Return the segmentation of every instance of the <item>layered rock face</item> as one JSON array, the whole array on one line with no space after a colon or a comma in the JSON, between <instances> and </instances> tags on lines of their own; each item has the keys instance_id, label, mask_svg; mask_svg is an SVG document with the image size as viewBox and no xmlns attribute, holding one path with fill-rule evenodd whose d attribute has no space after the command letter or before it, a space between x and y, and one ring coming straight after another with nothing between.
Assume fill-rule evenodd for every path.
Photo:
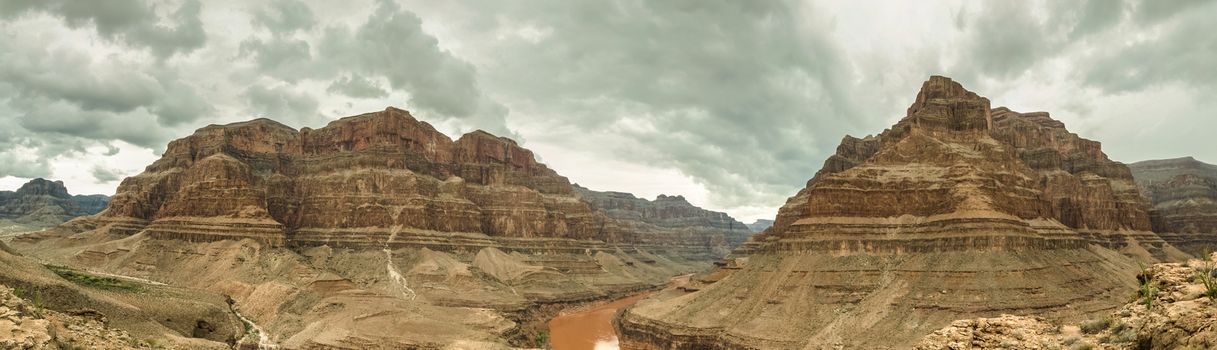
<instances>
[{"instance_id":1,"label":"layered rock face","mask_svg":"<svg viewBox=\"0 0 1217 350\"><path fill-rule=\"evenodd\" d=\"M0 191L0 220L7 220L33 228L57 225L78 216L95 214L104 209L110 198L103 195L70 195L62 181L52 181L39 178L30 181L22 186L15 192L7 191Z\"/></svg>"},{"instance_id":2,"label":"layered rock face","mask_svg":"<svg viewBox=\"0 0 1217 350\"><path fill-rule=\"evenodd\" d=\"M1205 249L1217 248L1217 166L1201 162L1191 157L1172 159L1143 161L1129 165L1140 189L1153 203L1152 219L1153 229L1174 245L1198 254Z\"/></svg>"},{"instance_id":3,"label":"layered rock face","mask_svg":"<svg viewBox=\"0 0 1217 350\"><path fill-rule=\"evenodd\" d=\"M692 205L682 196L659 195L654 201L638 198L630 193L593 191L575 184L575 189L581 199L587 202L596 211L605 213L610 219L605 227L606 235L631 242L646 242L656 244L673 246L695 242L701 245L726 248L737 246L746 240L752 233L748 226L736 220L725 213L706 210Z\"/></svg>"},{"instance_id":4,"label":"layered rock face","mask_svg":"<svg viewBox=\"0 0 1217 350\"><path fill-rule=\"evenodd\" d=\"M268 119L205 127L188 137L171 142L163 157L136 176L123 180L111 205L101 214L97 224L128 234L147 229L153 236L194 240L249 238L274 245L317 246L413 246L448 250L456 245L479 247L507 244L540 250L558 247L538 240L553 239L630 243L656 237L613 229L604 216L582 201L568 180L536 161L532 153L510 140L477 130L454 141L400 109L389 108L384 111L340 119L322 128L296 130ZM676 226L722 224L693 217L683 222L679 210L662 209L652 224ZM687 241L673 239L667 242L688 245ZM701 244L700 249L720 248Z\"/></svg>"},{"instance_id":5,"label":"layered rock face","mask_svg":"<svg viewBox=\"0 0 1217 350\"><path fill-rule=\"evenodd\" d=\"M1123 303L1132 286L1136 263L1113 248L1151 260L1177 253L1149 230L1148 203L1138 195L1127 167L1104 156L1097 142L1081 139L1043 113L1016 113L1004 108L990 109L990 101L941 76L926 81L903 120L877 136L847 138L806 186L780 209L773 227L753 240L749 256L732 260L684 293L669 293L641 302L617 319L625 348L807 349L908 347L918 338L963 316L1033 313L1056 319L1077 319L1109 310Z\"/></svg>"}]
</instances>

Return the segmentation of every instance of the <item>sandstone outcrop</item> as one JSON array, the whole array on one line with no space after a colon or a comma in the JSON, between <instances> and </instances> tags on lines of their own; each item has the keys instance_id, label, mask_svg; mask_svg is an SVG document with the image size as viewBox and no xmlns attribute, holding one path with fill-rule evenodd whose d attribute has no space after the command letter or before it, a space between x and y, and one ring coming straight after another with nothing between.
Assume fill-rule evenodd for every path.
<instances>
[{"instance_id":1,"label":"sandstone outcrop","mask_svg":"<svg viewBox=\"0 0 1217 350\"><path fill-rule=\"evenodd\" d=\"M75 217L95 214L104 209L109 200L109 196L99 195L70 195L62 181L53 181L37 178L28 182L15 191L0 191L0 233L7 231L21 231L17 228L30 230L58 225ZM8 230L6 226L14 226Z\"/></svg>"},{"instance_id":2,"label":"sandstone outcrop","mask_svg":"<svg viewBox=\"0 0 1217 350\"><path fill-rule=\"evenodd\" d=\"M837 151L805 187L781 208L772 227L745 246L748 255L728 262L682 294L666 293L638 303L616 319L624 349L726 349L907 348L926 334L961 318L1033 313L1053 320L1074 320L1105 313L1122 304L1133 288L1136 265L1129 255L1144 259L1166 259L1184 255L1150 232L1149 205L1138 193L1127 166L1107 159L1096 142L1082 139L1043 113L1016 113L1004 108L991 109L989 100L942 76L927 80L903 119L879 135L862 138L846 137Z\"/></svg>"},{"instance_id":3,"label":"sandstone outcrop","mask_svg":"<svg viewBox=\"0 0 1217 350\"><path fill-rule=\"evenodd\" d=\"M1153 210L1151 214L1153 229L1171 243L1194 254L1201 254L1205 249L1212 250L1217 249L1217 166L1201 162L1191 157L1138 162L1129 165L1140 189L1153 202Z\"/></svg>"}]
</instances>

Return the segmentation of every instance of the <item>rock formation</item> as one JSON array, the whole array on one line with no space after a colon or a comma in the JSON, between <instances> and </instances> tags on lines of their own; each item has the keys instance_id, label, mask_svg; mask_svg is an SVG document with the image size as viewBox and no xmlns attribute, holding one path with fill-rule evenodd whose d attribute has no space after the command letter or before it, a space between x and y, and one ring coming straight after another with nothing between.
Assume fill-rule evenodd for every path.
<instances>
[{"instance_id":1,"label":"rock formation","mask_svg":"<svg viewBox=\"0 0 1217 350\"><path fill-rule=\"evenodd\" d=\"M389 108L384 111L343 118L318 129L294 129L268 119L208 126L170 143L162 157L138 175L123 180L109 206L98 215L71 221L58 228L21 237L13 241L13 248L61 264L88 267L227 295L245 318L260 328L258 342L295 348L444 347L463 342L533 346L539 320L568 305L623 296L662 286L671 276L705 269L749 235L746 226L724 214L696 208L679 196L665 196L653 201L577 188L512 140L477 130L453 140L403 110Z\"/></svg>"},{"instance_id":2,"label":"rock formation","mask_svg":"<svg viewBox=\"0 0 1217 350\"><path fill-rule=\"evenodd\" d=\"M1212 250L1217 249L1217 166L1204 163L1190 157L1173 159L1143 161L1129 165L1140 189L1153 202L1153 210L1151 214L1153 229L1172 244L1196 254L1200 254L1206 249Z\"/></svg>"},{"instance_id":3,"label":"rock formation","mask_svg":"<svg viewBox=\"0 0 1217 350\"><path fill-rule=\"evenodd\" d=\"M747 224L750 229L754 232L761 232L767 229L773 225L774 220L762 219L758 219L751 224Z\"/></svg>"},{"instance_id":4,"label":"rock formation","mask_svg":"<svg viewBox=\"0 0 1217 350\"><path fill-rule=\"evenodd\" d=\"M959 318L1032 313L1056 320L1078 319L1109 311L1123 303L1133 284L1136 264L1123 253L1145 259L1164 259L1183 255L1149 231L1149 204L1139 195L1127 167L1107 159L1096 142L1080 138L1043 113L1017 113L1005 108L990 109L990 102L947 78L933 77L925 83L904 118L880 135L863 138L847 137L816 175L780 209L773 227L753 239L749 256L733 259L682 293L668 293L642 301L616 319L624 348L645 349L740 348L783 349L908 347L922 336Z\"/></svg>"},{"instance_id":5,"label":"rock formation","mask_svg":"<svg viewBox=\"0 0 1217 350\"><path fill-rule=\"evenodd\" d=\"M78 216L91 215L100 212L108 203L109 197L102 195L70 195L61 181L52 181L39 178L30 181L23 185L16 191L0 191L0 226L4 226L6 221L17 227L28 229L35 229L57 225ZM0 232L6 231L5 227L0 227Z\"/></svg>"},{"instance_id":6,"label":"rock formation","mask_svg":"<svg viewBox=\"0 0 1217 350\"><path fill-rule=\"evenodd\" d=\"M296 130L268 119L205 127L188 137L171 142L164 155L141 174L123 180L112 203L94 224L130 234L147 229L153 236L203 241L246 237L272 245L396 247L409 246L449 250L455 245L487 246L524 239L556 239L593 240L613 244L649 238L606 228L606 218L581 201L568 180L534 159L532 153L511 140L480 131L469 133L454 141L401 109L389 108L384 111L340 119L322 128ZM434 236L434 231L483 234L483 242L455 242L451 235ZM706 251L724 247L703 245L686 247ZM663 218L673 225L685 225L675 218ZM690 242L671 240L666 243L686 246ZM389 242L393 230L402 232Z\"/></svg>"}]
</instances>

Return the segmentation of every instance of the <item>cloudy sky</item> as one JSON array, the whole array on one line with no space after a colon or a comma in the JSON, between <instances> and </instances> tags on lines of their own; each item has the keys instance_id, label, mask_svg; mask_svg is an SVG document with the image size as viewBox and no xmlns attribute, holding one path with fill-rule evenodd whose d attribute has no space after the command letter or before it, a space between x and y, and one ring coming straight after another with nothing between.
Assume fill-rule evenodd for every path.
<instances>
[{"instance_id":1,"label":"cloudy sky","mask_svg":"<svg viewBox=\"0 0 1217 350\"><path fill-rule=\"evenodd\" d=\"M727 212L745 221L768 217L814 173L844 135L876 134L900 118L921 84L931 74L947 75L1001 105L1020 111L1047 111L1084 137L1101 141L1110 157L1124 162L1189 155L1217 163L1217 35L1212 35L1217 0L991 1L987 2L622 0L444 1L418 0L274 1L0 0L0 189L15 188L32 176L65 180L72 193L113 193L119 182L155 160L168 142L203 126L267 116L295 127L317 127L341 117L399 105L454 137L477 128L518 139L560 173L592 189L627 191L649 198L661 193L686 195L694 204Z\"/></svg>"}]
</instances>

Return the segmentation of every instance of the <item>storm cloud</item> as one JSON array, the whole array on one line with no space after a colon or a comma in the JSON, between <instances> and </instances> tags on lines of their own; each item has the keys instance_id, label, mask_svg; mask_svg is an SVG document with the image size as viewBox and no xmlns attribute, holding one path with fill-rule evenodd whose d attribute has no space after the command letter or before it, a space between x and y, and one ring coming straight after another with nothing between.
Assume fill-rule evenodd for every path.
<instances>
[{"instance_id":1,"label":"storm cloud","mask_svg":"<svg viewBox=\"0 0 1217 350\"><path fill-rule=\"evenodd\" d=\"M477 128L517 139L570 180L596 189L630 191L649 197L661 193L682 194L695 203L749 220L768 217L814 173L843 136L879 133L899 118L929 74L949 75L999 104L1023 111L1046 110L1083 136L1101 141L1112 158L1125 161L1190 155L1217 162L1217 148L1197 129L1216 127L1211 96L1217 89L1217 43L1208 30L1217 1L1112 1L944 2L933 5L871 1L608 1L358 0L339 2L280 0L264 2L119 0L102 5L93 1L0 1L0 158L0 179L64 176L72 186L111 191L117 179L137 171L167 142L208 124L269 117L296 127L317 127L337 118L399 105L454 136ZM112 164L69 170L64 164L100 158ZM1161 140L1157 148L1135 146Z\"/></svg>"}]
</instances>

